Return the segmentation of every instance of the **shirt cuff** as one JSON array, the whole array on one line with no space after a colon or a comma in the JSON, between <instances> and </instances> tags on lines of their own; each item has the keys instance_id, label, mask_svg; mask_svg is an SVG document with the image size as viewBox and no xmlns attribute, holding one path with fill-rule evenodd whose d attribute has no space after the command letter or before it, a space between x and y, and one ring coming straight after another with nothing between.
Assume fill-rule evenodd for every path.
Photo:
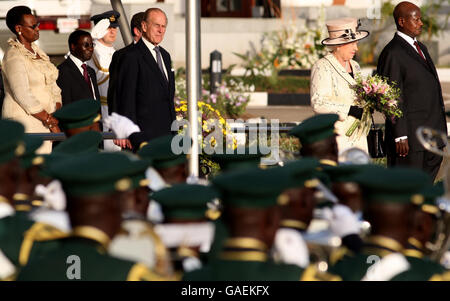
<instances>
[{"instance_id":1,"label":"shirt cuff","mask_svg":"<svg viewBox=\"0 0 450 301\"><path fill-rule=\"evenodd\" d=\"M401 140L405 140L409 138L406 136L400 136L402 137L395 138L395 142L400 142Z\"/></svg>"}]
</instances>

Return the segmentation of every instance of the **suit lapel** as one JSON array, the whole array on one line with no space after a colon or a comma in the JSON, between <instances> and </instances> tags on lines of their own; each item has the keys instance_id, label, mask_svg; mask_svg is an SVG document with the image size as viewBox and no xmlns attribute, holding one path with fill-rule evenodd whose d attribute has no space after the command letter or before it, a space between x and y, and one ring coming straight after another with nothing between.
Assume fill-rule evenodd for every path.
<instances>
[{"instance_id":1,"label":"suit lapel","mask_svg":"<svg viewBox=\"0 0 450 301\"><path fill-rule=\"evenodd\" d=\"M426 47L423 43L419 42L419 46L420 46L422 51L425 56L427 61L426 61L428 66L437 79L439 80L438 76L437 71L431 57L428 52Z\"/></svg>"},{"instance_id":2,"label":"suit lapel","mask_svg":"<svg viewBox=\"0 0 450 301\"><path fill-rule=\"evenodd\" d=\"M425 67L431 72L432 72L429 65L427 61L425 61L415 49L413 49L411 45L405 40L397 34L395 34L395 39L396 37L397 42L402 44L402 48L405 49L405 52ZM424 48L419 44L423 53L424 53L425 56ZM428 60L427 56L426 57Z\"/></svg>"},{"instance_id":3,"label":"suit lapel","mask_svg":"<svg viewBox=\"0 0 450 301\"><path fill-rule=\"evenodd\" d=\"M140 50L143 55L144 60L148 63L147 64L158 74L159 81L165 89L167 86L167 81L164 77L159 68L152 54L148 48L145 44L141 39L136 45Z\"/></svg>"},{"instance_id":4,"label":"suit lapel","mask_svg":"<svg viewBox=\"0 0 450 301\"><path fill-rule=\"evenodd\" d=\"M355 79L349 74L346 70L339 62L335 57L333 54L328 54L328 55L324 57L327 59L339 75L340 75L351 85L355 85L356 83ZM351 63L354 75L356 72L356 68L354 64L352 63Z\"/></svg>"},{"instance_id":5,"label":"suit lapel","mask_svg":"<svg viewBox=\"0 0 450 301\"><path fill-rule=\"evenodd\" d=\"M68 61L71 68L71 70L74 74L76 78L77 78L81 85L84 85L87 89L92 90L92 86L88 86L88 85L84 79L84 77L74 62L69 58L67 58ZM93 75L89 66L88 66L87 70L91 79L91 82L94 77L95 73ZM92 91L91 90L91 95L92 93ZM95 97L97 98L96 95Z\"/></svg>"}]
</instances>

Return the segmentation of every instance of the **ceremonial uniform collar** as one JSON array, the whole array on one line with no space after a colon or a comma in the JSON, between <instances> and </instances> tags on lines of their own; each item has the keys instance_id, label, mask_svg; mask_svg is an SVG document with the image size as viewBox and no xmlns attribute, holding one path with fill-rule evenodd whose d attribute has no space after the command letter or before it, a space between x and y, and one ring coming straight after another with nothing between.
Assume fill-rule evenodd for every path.
<instances>
[{"instance_id":1,"label":"ceremonial uniform collar","mask_svg":"<svg viewBox=\"0 0 450 301\"><path fill-rule=\"evenodd\" d=\"M101 245L106 249L107 249L110 242L110 239L108 235L104 232L97 228L90 226L78 226L73 229L72 236L84 238L98 242Z\"/></svg>"},{"instance_id":2,"label":"ceremonial uniform collar","mask_svg":"<svg viewBox=\"0 0 450 301\"><path fill-rule=\"evenodd\" d=\"M406 256L419 258L423 258L424 256L423 250L423 246L421 242L416 239L412 237L411 236L408 240L408 246L403 252L404 255Z\"/></svg>"},{"instance_id":3,"label":"ceremonial uniform collar","mask_svg":"<svg viewBox=\"0 0 450 301\"><path fill-rule=\"evenodd\" d=\"M268 260L267 249L268 249L265 243L257 239L248 237L239 237L237 238L231 238L226 240L224 244L224 251L220 254L220 258L225 260L242 261L255 261L264 262Z\"/></svg>"},{"instance_id":4,"label":"ceremonial uniform collar","mask_svg":"<svg viewBox=\"0 0 450 301\"><path fill-rule=\"evenodd\" d=\"M365 253L374 253L382 256L382 257L392 253L403 252L403 246L399 242L394 239L385 236L377 235L373 236L369 236L365 242L365 246L364 247Z\"/></svg>"}]
</instances>

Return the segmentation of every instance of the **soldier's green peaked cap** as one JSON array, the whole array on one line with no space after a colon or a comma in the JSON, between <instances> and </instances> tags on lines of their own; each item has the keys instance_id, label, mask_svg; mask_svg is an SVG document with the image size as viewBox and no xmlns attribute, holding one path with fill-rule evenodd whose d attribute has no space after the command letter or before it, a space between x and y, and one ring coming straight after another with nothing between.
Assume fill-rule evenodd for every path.
<instances>
[{"instance_id":1,"label":"soldier's green peaked cap","mask_svg":"<svg viewBox=\"0 0 450 301\"><path fill-rule=\"evenodd\" d=\"M320 173L317 169L320 165L319 160L312 158L304 158L302 159L293 161L286 164L282 167L278 167L272 170L273 173L281 172L286 174L289 180L285 184L285 188L301 187L305 186L311 188L316 187L318 184L319 173Z\"/></svg>"},{"instance_id":2,"label":"soldier's green peaked cap","mask_svg":"<svg viewBox=\"0 0 450 301\"><path fill-rule=\"evenodd\" d=\"M381 168L369 168L357 176L355 181L363 187L363 192L367 201L377 203L410 203L416 198L420 198L419 193L425 186L432 183L430 176L421 170L410 168L404 168L398 167L389 169L380 167Z\"/></svg>"},{"instance_id":3,"label":"soldier's green peaked cap","mask_svg":"<svg viewBox=\"0 0 450 301\"><path fill-rule=\"evenodd\" d=\"M61 181L65 192L69 196L77 196L100 195L111 193L117 191L126 191L134 188L132 178L135 175L146 170L148 166L148 162L141 160L133 160L128 156L119 152L113 153L108 153L89 153L77 155L69 160L58 161L49 166L49 173L55 178Z\"/></svg>"},{"instance_id":4,"label":"soldier's green peaked cap","mask_svg":"<svg viewBox=\"0 0 450 301\"><path fill-rule=\"evenodd\" d=\"M228 150L223 154L214 154L207 156L214 162L218 163L222 171L227 171L259 166L261 159L264 155L258 150L256 152L251 149L247 147L243 151L233 150L232 151Z\"/></svg>"},{"instance_id":5,"label":"soldier's green peaked cap","mask_svg":"<svg viewBox=\"0 0 450 301\"><path fill-rule=\"evenodd\" d=\"M25 147L25 151L23 155L21 157L21 166L25 169L29 168L34 165L40 165L44 163L44 157L40 156L35 153L38 148L43 144L43 139L39 137L31 135L25 135L24 138Z\"/></svg>"},{"instance_id":6,"label":"soldier's green peaked cap","mask_svg":"<svg viewBox=\"0 0 450 301\"><path fill-rule=\"evenodd\" d=\"M69 129L79 128L91 125L101 119L100 110L100 102L94 99L84 99L73 102L67 105L63 105L60 109L53 113L53 116L58 119L59 123L59 127L64 130Z\"/></svg>"},{"instance_id":7,"label":"soldier's green peaked cap","mask_svg":"<svg viewBox=\"0 0 450 301\"><path fill-rule=\"evenodd\" d=\"M102 141L102 136L99 132L93 131L87 131L75 135L63 141L59 144L53 149L52 153L77 154L92 152L99 152L99 146Z\"/></svg>"},{"instance_id":8,"label":"soldier's green peaked cap","mask_svg":"<svg viewBox=\"0 0 450 301\"><path fill-rule=\"evenodd\" d=\"M169 135L159 137L151 140L136 153L143 159L151 159L155 168L167 168L182 164L186 161L186 155L183 153L179 154L175 154L172 149L172 141L175 136ZM177 146L178 145L174 140L174 144Z\"/></svg>"},{"instance_id":9,"label":"soldier's green peaked cap","mask_svg":"<svg viewBox=\"0 0 450 301\"><path fill-rule=\"evenodd\" d=\"M256 167L221 174L212 179L213 186L220 192L223 203L227 206L250 208L265 208L277 205L277 199L281 192L285 189L287 180L289 182L289 176L286 172L281 172L276 168L263 170Z\"/></svg>"},{"instance_id":10,"label":"soldier's green peaked cap","mask_svg":"<svg viewBox=\"0 0 450 301\"><path fill-rule=\"evenodd\" d=\"M16 157L23 155L25 151L25 146L23 141L25 133L25 127L20 123L15 121L9 120L0 120L0 164L7 162L11 160Z\"/></svg>"},{"instance_id":11,"label":"soldier's green peaked cap","mask_svg":"<svg viewBox=\"0 0 450 301\"><path fill-rule=\"evenodd\" d=\"M310 144L327 138L331 136L335 135L335 129L334 124L340 117L336 114L319 114L303 121L302 123L290 130L289 135L297 136L302 144Z\"/></svg>"},{"instance_id":12,"label":"soldier's green peaked cap","mask_svg":"<svg viewBox=\"0 0 450 301\"><path fill-rule=\"evenodd\" d=\"M208 209L207 204L217 198L219 198L219 193L213 188L214 187L194 184L177 184L153 193L150 197L161 205L165 218L172 219L190 219L195 220L202 219L206 219L205 215Z\"/></svg>"},{"instance_id":13,"label":"soldier's green peaked cap","mask_svg":"<svg viewBox=\"0 0 450 301\"><path fill-rule=\"evenodd\" d=\"M375 168L383 168L379 166L371 164L344 164L346 165L328 166L323 166L322 168L325 173L329 176L331 182L355 182L358 175L368 169Z\"/></svg>"}]
</instances>

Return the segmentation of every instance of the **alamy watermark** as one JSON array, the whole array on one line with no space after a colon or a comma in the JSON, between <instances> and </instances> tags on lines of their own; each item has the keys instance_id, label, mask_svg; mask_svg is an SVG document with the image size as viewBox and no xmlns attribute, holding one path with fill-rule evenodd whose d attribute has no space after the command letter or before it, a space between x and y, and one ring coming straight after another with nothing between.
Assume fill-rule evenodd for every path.
<instances>
[{"instance_id":1,"label":"alamy watermark","mask_svg":"<svg viewBox=\"0 0 450 301\"><path fill-rule=\"evenodd\" d=\"M263 164L269 161L279 161L280 127L278 119L264 120L256 124L252 124L246 136L245 125L244 120L237 120L229 119L225 120L213 119L204 120L198 123L198 127L197 142L188 135L191 130L191 125L189 121L185 119L180 120L176 120L172 123L171 130L180 133L172 139L171 149L174 154L190 154L192 149L192 143L198 143L199 154L260 154L264 156L270 156L270 159L262 158ZM229 127L230 124L234 125L234 128Z\"/></svg>"},{"instance_id":2,"label":"alamy watermark","mask_svg":"<svg viewBox=\"0 0 450 301\"><path fill-rule=\"evenodd\" d=\"M81 280L81 260L79 256L75 255L69 255L66 260L66 264L69 264L66 271L66 275L67 279L72 280Z\"/></svg>"}]
</instances>

